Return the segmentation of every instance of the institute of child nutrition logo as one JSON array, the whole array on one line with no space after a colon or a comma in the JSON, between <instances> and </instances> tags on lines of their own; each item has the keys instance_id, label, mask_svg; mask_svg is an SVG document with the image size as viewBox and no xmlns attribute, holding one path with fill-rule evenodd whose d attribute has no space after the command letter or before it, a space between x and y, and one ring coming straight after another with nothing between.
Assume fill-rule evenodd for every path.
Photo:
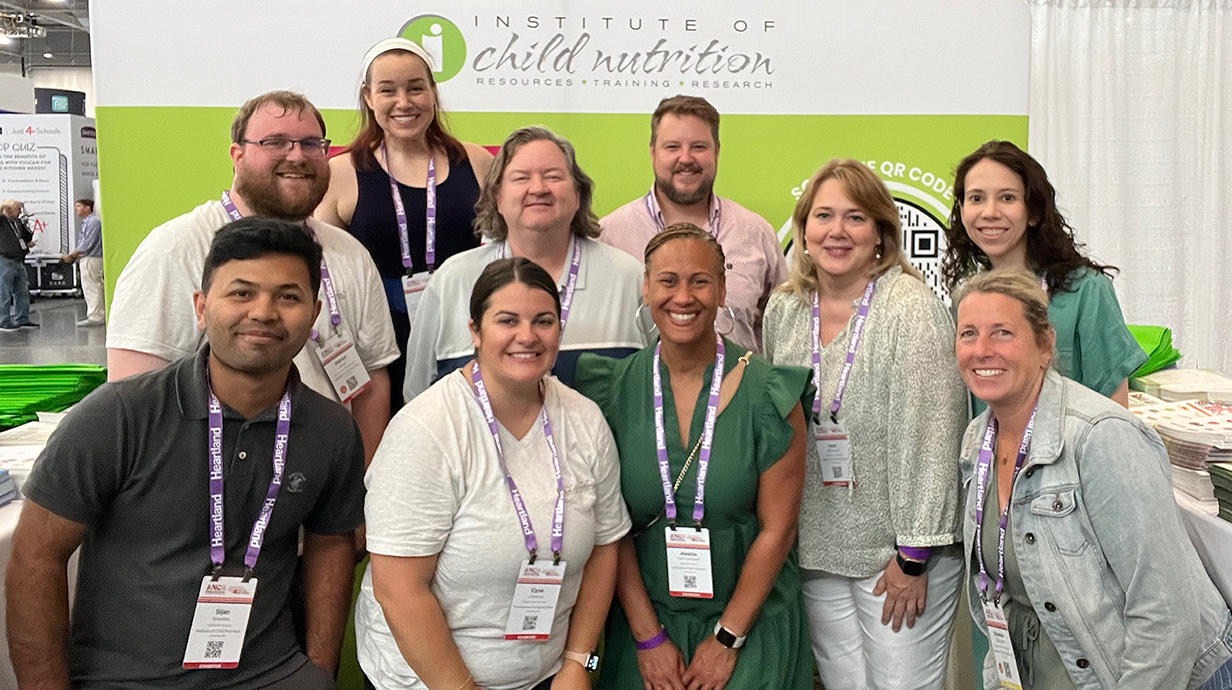
<instances>
[{"instance_id":1,"label":"institute of child nutrition logo","mask_svg":"<svg viewBox=\"0 0 1232 690\"><path fill-rule=\"evenodd\" d=\"M398 35L422 46L433 58L436 63L433 77L438 84L447 81L457 75L465 65L467 53L465 40L462 33L454 23L440 15L424 14L411 19L403 26Z\"/></svg>"}]
</instances>

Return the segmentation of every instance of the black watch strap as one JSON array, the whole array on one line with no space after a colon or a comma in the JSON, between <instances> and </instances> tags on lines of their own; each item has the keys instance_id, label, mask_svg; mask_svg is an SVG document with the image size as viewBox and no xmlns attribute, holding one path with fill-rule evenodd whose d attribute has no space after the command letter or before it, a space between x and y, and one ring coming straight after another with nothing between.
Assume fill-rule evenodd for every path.
<instances>
[{"instance_id":1,"label":"black watch strap","mask_svg":"<svg viewBox=\"0 0 1232 690\"><path fill-rule=\"evenodd\" d=\"M914 561L904 558L901 554L896 551L896 561L903 573L909 576L917 577L925 573L927 564L924 562Z\"/></svg>"}]
</instances>

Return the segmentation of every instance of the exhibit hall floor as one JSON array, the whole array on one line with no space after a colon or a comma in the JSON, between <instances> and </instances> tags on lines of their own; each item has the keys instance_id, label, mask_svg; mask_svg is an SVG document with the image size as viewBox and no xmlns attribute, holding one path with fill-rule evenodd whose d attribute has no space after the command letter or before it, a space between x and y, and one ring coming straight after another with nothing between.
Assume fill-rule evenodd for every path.
<instances>
[{"instance_id":1,"label":"exhibit hall floor","mask_svg":"<svg viewBox=\"0 0 1232 690\"><path fill-rule=\"evenodd\" d=\"M0 364L61 364L65 363L106 364L105 328L101 326L77 327L76 322L85 318L86 310L84 300L79 298L48 297L44 298L32 298L30 314L31 320L39 324L39 328L0 333Z\"/></svg>"}]
</instances>

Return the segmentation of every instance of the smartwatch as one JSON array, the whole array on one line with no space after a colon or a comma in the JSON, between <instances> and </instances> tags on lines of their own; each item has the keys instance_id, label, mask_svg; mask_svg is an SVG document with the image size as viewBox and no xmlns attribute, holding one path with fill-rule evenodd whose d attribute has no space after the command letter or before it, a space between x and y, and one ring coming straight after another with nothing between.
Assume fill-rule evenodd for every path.
<instances>
[{"instance_id":1,"label":"smartwatch","mask_svg":"<svg viewBox=\"0 0 1232 690\"><path fill-rule=\"evenodd\" d=\"M739 649L745 642L748 636L738 636L733 633L722 626L721 622L717 622L713 632L718 642L725 647L732 649Z\"/></svg>"},{"instance_id":2,"label":"smartwatch","mask_svg":"<svg viewBox=\"0 0 1232 690\"><path fill-rule=\"evenodd\" d=\"M574 661L582 665L585 670L590 671L594 671L598 670L600 658L592 652L581 652L565 651L563 655L564 659Z\"/></svg>"},{"instance_id":3,"label":"smartwatch","mask_svg":"<svg viewBox=\"0 0 1232 690\"><path fill-rule=\"evenodd\" d=\"M909 576L916 577L924 574L927 566L926 562L910 560L903 557L900 553L896 552L896 562L904 574Z\"/></svg>"}]
</instances>

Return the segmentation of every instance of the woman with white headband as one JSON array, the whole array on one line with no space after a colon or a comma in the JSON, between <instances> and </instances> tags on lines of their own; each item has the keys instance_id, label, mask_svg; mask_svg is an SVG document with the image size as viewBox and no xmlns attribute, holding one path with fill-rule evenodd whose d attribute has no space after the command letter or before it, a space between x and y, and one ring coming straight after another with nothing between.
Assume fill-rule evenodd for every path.
<instances>
[{"instance_id":1,"label":"woman with white headband","mask_svg":"<svg viewBox=\"0 0 1232 690\"><path fill-rule=\"evenodd\" d=\"M330 161L331 180L328 192L315 213L316 218L347 229L368 248L383 278L396 338L403 355L388 366L391 380L391 415L403 405L402 384L406 364L405 347L418 301L430 273L448 257L480 244L472 228L474 205L493 157L484 147L456 140L444 127L433 69L435 61L420 45L404 38L388 38L377 43L365 54L359 106L362 129L350 146Z\"/></svg>"}]
</instances>

